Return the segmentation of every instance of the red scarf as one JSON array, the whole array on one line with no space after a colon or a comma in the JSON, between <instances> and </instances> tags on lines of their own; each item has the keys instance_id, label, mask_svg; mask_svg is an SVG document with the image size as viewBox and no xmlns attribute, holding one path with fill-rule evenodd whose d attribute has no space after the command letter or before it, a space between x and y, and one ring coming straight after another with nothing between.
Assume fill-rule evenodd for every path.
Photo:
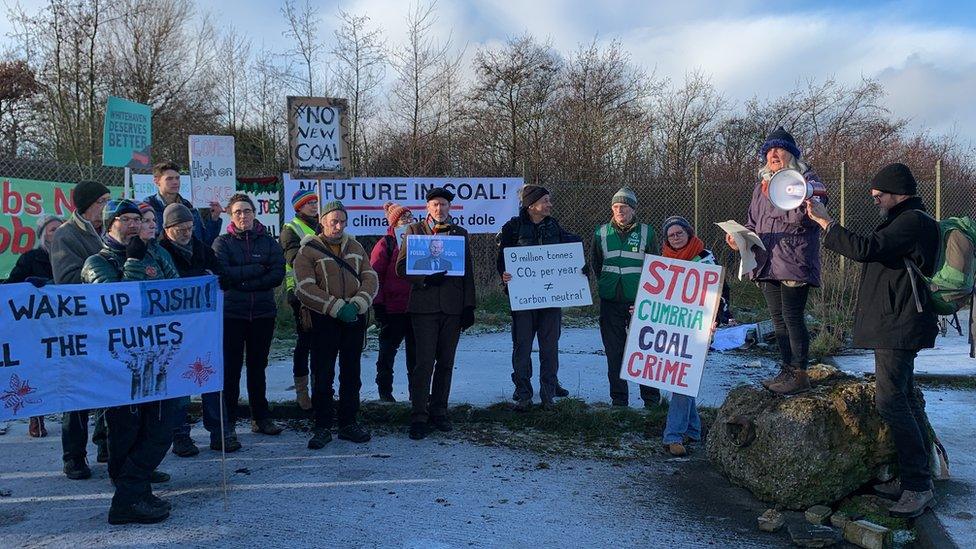
<instances>
[{"instance_id":1,"label":"red scarf","mask_svg":"<svg viewBox=\"0 0 976 549\"><path fill-rule=\"evenodd\" d=\"M685 246L679 250L673 249L666 240L662 249L662 256L669 258L673 258L681 260L693 261L705 248L701 239L694 235Z\"/></svg>"}]
</instances>

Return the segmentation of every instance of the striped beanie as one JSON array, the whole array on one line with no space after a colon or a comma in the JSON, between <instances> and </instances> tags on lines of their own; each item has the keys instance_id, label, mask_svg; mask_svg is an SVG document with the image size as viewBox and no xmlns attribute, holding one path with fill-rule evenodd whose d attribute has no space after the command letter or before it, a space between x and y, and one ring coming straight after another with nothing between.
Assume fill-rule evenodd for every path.
<instances>
[{"instance_id":1,"label":"striped beanie","mask_svg":"<svg viewBox=\"0 0 976 549\"><path fill-rule=\"evenodd\" d=\"M299 190L292 196L292 204L295 211L297 212L312 200L318 201L318 197L315 191L308 189L304 190Z\"/></svg>"},{"instance_id":2,"label":"striped beanie","mask_svg":"<svg viewBox=\"0 0 976 549\"><path fill-rule=\"evenodd\" d=\"M383 207L388 224L391 227L396 227L403 215L410 213L408 209L397 203L390 201L385 203Z\"/></svg>"},{"instance_id":3,"label":"striped beanie","mask_svg":"<svg viewBox=\"0 0 976 549\"><path fill-rule=\"evenodd\" d=\"M626 204L635 209L637 208L638 202L637 197L633 190L627 187L623 187L614 194L611 201L611 204L621 203Z\"/></svg>"},{"instance_id":4,"label":"striped beanie","mask_svg":"<svg viewBox=\"0 0 976 549\"><path fill-rule=\"evenodd\" d=\"M138 205L139 210L142 215L149 211L154 211L151 205L146 202L139 202Z\"/></svg>"}]
</instances>

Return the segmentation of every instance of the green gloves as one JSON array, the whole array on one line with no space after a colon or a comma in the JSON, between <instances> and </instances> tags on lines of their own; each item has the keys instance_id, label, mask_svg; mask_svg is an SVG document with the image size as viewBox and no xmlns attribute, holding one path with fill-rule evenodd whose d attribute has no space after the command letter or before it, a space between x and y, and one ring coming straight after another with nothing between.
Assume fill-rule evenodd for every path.
<instances>
[{"instance_id":1,"label":"green gloves","mask_svg":"<svg viewBox=\"0 0 976 549\"><path fill-rule=\"evenodd\" d=\"M336 315L337 319L343 322L350 323L356 322L358 315L358 309L356 305L352 303L346 303L338 312Z\"/></svg>"}]
</instances>

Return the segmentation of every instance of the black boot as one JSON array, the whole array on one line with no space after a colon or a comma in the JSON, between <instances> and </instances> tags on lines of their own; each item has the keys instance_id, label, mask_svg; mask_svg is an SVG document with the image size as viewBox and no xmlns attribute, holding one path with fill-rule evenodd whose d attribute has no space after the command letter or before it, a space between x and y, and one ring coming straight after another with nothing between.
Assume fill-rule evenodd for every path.
<instances>
[{"instance_id":1,"label":"black boot","mask_svg":"<svg viewBox=\"0 0 976 549\"><path fill-rule=\"evenodd\" d=\"M339 428L338 433L338 438L342 440L348 440L357 443L365 443L371 439L371 433L357 423L353 423Z\"/></svg>"},{"instance_id":2,"label":"black boot","mask_svg":"<svg viewBox=\"0 0 976 549\"><path fill-rule=\"evenodd\" d=\"M132 523L150 524L160 522L169 517L169 511L150 502L147 497L127 505L118 505L113 503L109 511L108 518L109 524L118 525Z\"/></svg>"},{"instance_id":3,"label":"black boot","mask_svg":"<svg viewBox=\"0 0 976 549\"><path fill-rule=\"evenodd\" d=\"M425 422L413 422L410 426L409 433L409 437L414 440L420 440L426 438L429 433L429 425Z\"/></svg>"},{"instance_id":4,"label":"black boot","mask_svg":"<svg viewBox=\"0 0 976 549\"><path fill-rule=\"evenodd\" d=\"M332 440L332 437L330 429L324 428L316 428L312 430L312 435L307 444L308 449L321 449Z\"/></svg>"},{"instance_id":5,"label":"black boot","mask_svg":"<svg viewBox=\"0 0 976 549\"><path fill-rule=\"evenodd\" d=\"M199 449L189 436L180 435L173 438L172 453L180 457L191 457L199 454Z\"/></svg>"},{"instance_id":6,"label":"black boot","mask_svg":"<svg viewBox=\"0 0 976 549\"><path fill-rule=\"evenodd\" d=\"M92 476L92 472L83 458L81 459L73 459L65 462L64 465L63 470L68 479L75 480L82 480L90 478Z\"/></svg>"}]
</instances>

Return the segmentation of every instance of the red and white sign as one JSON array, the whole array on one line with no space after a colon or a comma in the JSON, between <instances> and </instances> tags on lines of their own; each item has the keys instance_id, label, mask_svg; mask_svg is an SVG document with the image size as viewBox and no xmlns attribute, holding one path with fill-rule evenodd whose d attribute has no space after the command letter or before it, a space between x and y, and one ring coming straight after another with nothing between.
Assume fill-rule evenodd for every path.
<instances>
[{"instance_id":1,"label":"red and white sign","mask_svg":"<svg viewBox=\"0 0 976 549\"><path fill-rule=\"evenodd\" d=\"M645 260L638 288L620 375L622 379L693 397L697 397L708 350L712 327L718 310L724 278L723 266L698 263L648 255Z\"/></svg>"},{"instance_id":2,"label":"red and white sign","mask_svg":"<svg viewBox=\"0 0 976 549\"><path fill-rule=\"evenodd\" d=\"M189 140L189 153L192 190L192 204L199 208L208 208L212 201L226 207L229 198L235 194L237 181L236 176L235 147L233 136L190 135Z\"/></svg>"}]
</instances>

